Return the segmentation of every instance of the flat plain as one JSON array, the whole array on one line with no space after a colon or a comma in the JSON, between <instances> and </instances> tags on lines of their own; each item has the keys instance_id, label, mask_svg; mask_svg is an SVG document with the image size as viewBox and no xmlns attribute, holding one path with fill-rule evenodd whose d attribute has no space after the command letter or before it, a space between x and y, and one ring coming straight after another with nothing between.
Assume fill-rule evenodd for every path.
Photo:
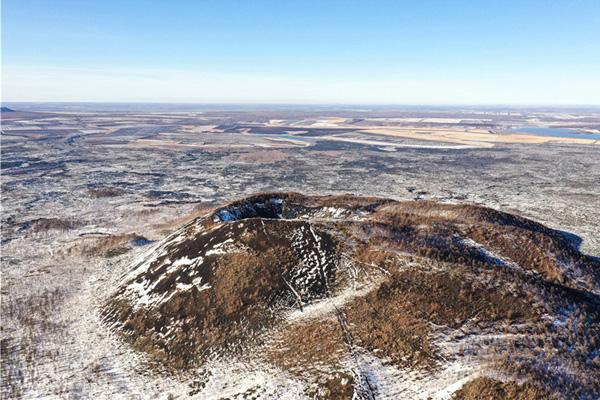
<instances>
[{"instance_id":1,"label":"flat plain","mask_svg":"<svg viewBox=\"0 0 600 400\"><path fill-rule=\"evenodd\" d=\"M562 232L586 255L600 256L600 138L600 110L482 109L467 108L273 107L121 105L24 105L2 113L2 384L2 398L136 398L196 395L203 399L219 393L250 398L248 380L275 391L262 393L262 397L281 397L281 387L294 394L297 381L274 382L251 363L220 367L222 371L236 367L240 385L234 385L222 374L209 377L165 371L145 355L133 349L102 321L99 310L134 260L183 223L236 199L262 192L298 192L308 195L360 195L402 200L432 200L443 203L480 205L529 218ZM421 395L447 399L455 391L464 371L445 370L431 378L429 391L423 390ZM518 127L540 126L580 132L578 137L541 136L519 132ZM407 387L422 381L422 374L405 374Z\"/></svg>"}]
</instances>

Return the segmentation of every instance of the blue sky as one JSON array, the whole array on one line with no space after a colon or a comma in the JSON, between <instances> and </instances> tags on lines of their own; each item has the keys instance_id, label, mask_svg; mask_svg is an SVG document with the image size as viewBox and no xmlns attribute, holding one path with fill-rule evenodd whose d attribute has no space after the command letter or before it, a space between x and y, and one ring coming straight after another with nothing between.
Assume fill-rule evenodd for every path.
<instances>
[{"instance_id":1,"label":"blue sky","mask_svg":"<svg viewBox=\"0 0 600 400\"><path fill-rule=\"evenodd\" d=\"M249 1L129 1L2 0L2 101L113 101L220 102L454 104L600 104L600 1L491 1Z\"/></svg>"}]
</instances>

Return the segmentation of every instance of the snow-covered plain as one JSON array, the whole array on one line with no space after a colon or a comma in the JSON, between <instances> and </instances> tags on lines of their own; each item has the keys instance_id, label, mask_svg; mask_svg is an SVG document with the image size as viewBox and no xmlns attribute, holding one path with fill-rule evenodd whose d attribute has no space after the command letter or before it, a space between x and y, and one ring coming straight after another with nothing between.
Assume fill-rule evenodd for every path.
<instances>
[{"instance_id":1,"label":"snow-covered plain","mask_svg":"<svg viewBox=\"0 0 600 400\"><path fill-rule=\"evenodd\" d=\"M261 397L298 398L304 396L297 382L282 371L235 360L215 361L214 376L206 380L203 370L178 373L160 370L145 354L135 351L99 319L99 308L132 268L153 252L162 239L197 211L195 206L209 207L226 200L268 190L297 191L307 193L349 193L405 199L422 198L456 202L473 202L505 210L512 210L556 228L570 231L581 237L584 252L600 255L600 211L595 200L599 198L600 164L596 147L570 144L518 145L500 144L488 149L418 149L400 145L432 144L400 139L396 151L384 152L367 144L359 148L350 143L302 147L281 147L289 159L273 164L234 162L230 156L254 151L254 145L271 146L265 139L233 133L221 134L213 128L229 118L161 113L128 115L85 113L3 122L2 149L2 331L2 361L1 398L87 398L110 399L188 397L217 398L226 391L227 381L240 382L239 390L251 387L250 382L272 382L273 391ZM364 356L364 365L370 365L382 387L400 376L396 383L411 390L424 382L411 373L380 365L381 361ZM446 397L464 378L458 364L450 360L428 391L433 397ZM107 252L103 240L134 232L156 242L138 246L124 240L122 252ZM147 146L133 141L162 130L167 138L176 137L179 145ZM70 226L37 230L30 225L40 218L74 222ZM331 302L321 301L304 308L307 315L323 307L316 315L331 315ZM123 191L115 196L96 196L91 190L117 187ZM77 128L80 136L60 135L51 131L62 127ZM332 209L318 218L342 217L343 211ZM45 136L43 141L19 132L32 129ZM468 375L477 362L470 358L462 363ZM556 324L567 324L569 309ZM206 381L205 392L199 390L200 381ZM293 319L302 314L295 311L288 317ZM200 280L194 284L203 289L205 282ZM226 245L209 251L226 251ZM407 391L405 399L416 395Z\"/></svg>"}]
</instances>

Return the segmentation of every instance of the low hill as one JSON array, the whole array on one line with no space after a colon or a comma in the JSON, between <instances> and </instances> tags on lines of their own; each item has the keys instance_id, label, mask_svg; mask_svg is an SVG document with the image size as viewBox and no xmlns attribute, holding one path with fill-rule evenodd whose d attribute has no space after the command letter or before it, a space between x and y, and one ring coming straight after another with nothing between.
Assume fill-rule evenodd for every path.
<instances>
[{"instance_id":1,"label":"low hill","mask_svg":"<svg viewBox=\"0 0 600 400\"><path fill-rule=\"evenodd\" d=\"M308 398L475 398L478 390L490 398L594 398L600 395L600 262L579 252L567 235L522 217L478 206L346 196L306 196L294 193L269 193L238 200L186 224L159 243L135 264L102 310L103 320L137 349L170 371L204 370L205 379L195 391L206 398L225 387L238 398L279 397L276 387L298 391ZM234 364L253 371L270 371L264 381L250 381L227 371Z\"/></svg>"}]
</instances>

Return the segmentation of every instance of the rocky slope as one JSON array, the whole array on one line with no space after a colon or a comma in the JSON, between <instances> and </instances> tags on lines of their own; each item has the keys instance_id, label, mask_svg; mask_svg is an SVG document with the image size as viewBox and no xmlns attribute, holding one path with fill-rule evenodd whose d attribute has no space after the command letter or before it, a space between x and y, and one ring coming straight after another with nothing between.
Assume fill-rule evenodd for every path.
<instances>
[{"instance_id":1,"label":"rocky slope","mask_svg":"<svg viewBox=\"0 0 600 400\"><path fill-rule=\"evenodd\" d=\"M103 320L129 343L171 371L202 371L203 378L192 393L204 397L261 398L265 397L348 398L476 398L476 392L491 398L595 398L600 395L600 262L579 252L567 235L521 217L477 206L346 196L305 196L293 193L267 193L234 202L186 224L152 248L130 271L102 310ZM280 387L287 396L281 396L274 387Z\"/></svg>"}]
</instances>

